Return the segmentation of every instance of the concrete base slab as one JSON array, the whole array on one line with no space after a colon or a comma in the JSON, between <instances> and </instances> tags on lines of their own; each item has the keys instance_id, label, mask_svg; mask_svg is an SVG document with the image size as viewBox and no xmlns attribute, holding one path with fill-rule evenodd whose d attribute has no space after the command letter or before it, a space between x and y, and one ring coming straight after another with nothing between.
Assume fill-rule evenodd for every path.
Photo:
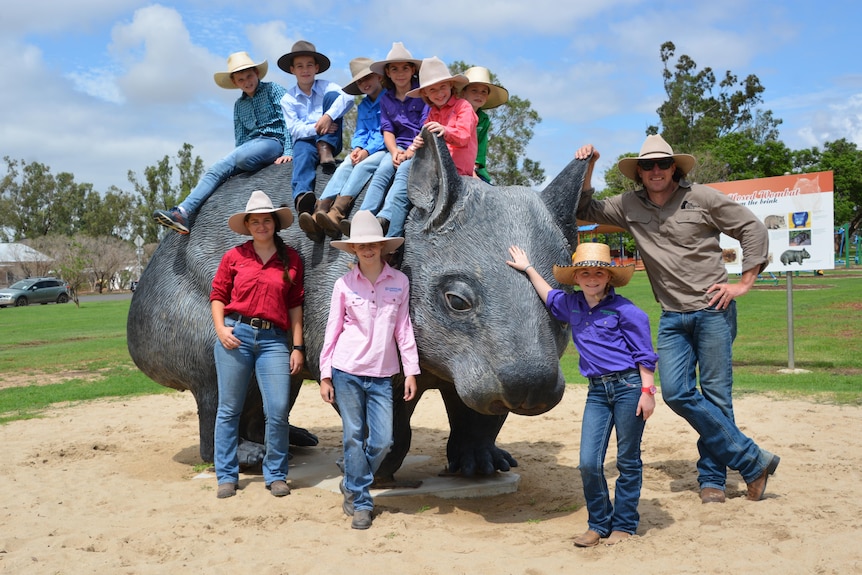
<instances>
[{"instance_id":1,"label":"concrete base slab","mask_svg":"<svg viewBox=\"0 0 862 575\"><path fill-rule=\"evenodd\" d=\"M422 481L421 485L415 488L403 487L384 489L372 489L373 497L389 497L434 496L447 499L488 497L503 494L516 492L520 481L520 475L512 472L500 472L488 477L465 478L460 476L442 475L438 465L433 463L429 456L408 455L395 477L400 481ZM316 487L340 494L339 486L342 476L336 463L341 451L313 448L303 448L291 447L294 458L290 459L289 478L290 485L298 487Z\"/></svg>"}]
</instances>

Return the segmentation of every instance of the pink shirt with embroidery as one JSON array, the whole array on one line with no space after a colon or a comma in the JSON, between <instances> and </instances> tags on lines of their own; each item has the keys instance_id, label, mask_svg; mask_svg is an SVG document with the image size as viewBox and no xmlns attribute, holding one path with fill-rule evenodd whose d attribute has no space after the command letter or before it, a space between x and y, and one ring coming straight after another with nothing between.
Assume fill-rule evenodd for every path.
<instances>
[{"instance_id":1,"label":"pink shirt with embroidery","mask_svg":"<svg viewBox=\"0 0 862 575\"><path fill-rule=\"evenodd\" d=\"M405 375L416 375L420 373L417 347L409 314L409 281L403 273L386 264L374 285L360 272L358 265L336 281L333 289L323 348L320 355L320 371L321 379L331 378L333 368L358 376L389 377L401 371L399 363L399 350Z\"/></svg>"},{"instance_id":2,"label":"pink shirt with embroidery","mask_svg":"<svg viewBox=\"0 0 862 575\"><path fill-rule=\"evenodd\" d=\"M442 107L430 106L426 122L437 122L445 127L444 138L452 158L459 174L472 177L478 148L478 141L477 132L478 118L471 105L466 100L453 95Z\"/></svg>"}]
</instances>

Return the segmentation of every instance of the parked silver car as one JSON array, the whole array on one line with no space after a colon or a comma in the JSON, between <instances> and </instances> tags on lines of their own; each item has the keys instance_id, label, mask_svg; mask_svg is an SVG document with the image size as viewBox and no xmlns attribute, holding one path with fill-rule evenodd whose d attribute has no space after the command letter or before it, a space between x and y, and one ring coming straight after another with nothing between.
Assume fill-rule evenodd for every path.
<instances>
[{"instance_id":1,"label":"parked silver car","mask_svg":"<svg viewBox=\"0 0 862 575\"><path fill-rule=\"evenodd\" d=\"M25 306L30 304L64 303L68 302L71 296L71 288L65 281L51 277L41 277L37 278L29 278L19 281L7 288L0 289L0 309L11 305L18 306Z\"/></svg>"}]
</instances>

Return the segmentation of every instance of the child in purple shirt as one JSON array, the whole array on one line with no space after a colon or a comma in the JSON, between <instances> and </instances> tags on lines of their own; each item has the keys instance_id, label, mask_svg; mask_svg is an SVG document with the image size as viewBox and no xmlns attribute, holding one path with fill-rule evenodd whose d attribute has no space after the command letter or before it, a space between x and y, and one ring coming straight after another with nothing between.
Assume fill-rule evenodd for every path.
<instances>
[{"instance_id":1,"label":"child in purple shirt","mask_svg":"<svg viewBox=\"0 0 862 575\"><path fill-rule=\"evenodd\" d=\"M648 316L629 300L615 293L614 288L626 285L633 275L634 266L615 266L611 259L609 246L601 243L583 243L578 245L570 266L553 266L553 275L560 284L579 285L581 291L569 292L552 288L531 264L524 250L517 246L510 246L510 266L525 273L550 312L557 320L570 323L573 339L580 356L579 366L582 374L590 380L582 424L579 466L588 513L588 530L573 540L576 547L593 547L606 537L605 545L617 544L635 534L639 520L638 505L642 481L641 440L645 423L655 409L654 371L658 357L653 349ZM604 460L613 428L617 435L617 468L619 473L612 504L604 474Z\"/></svg>"}]
</instances>

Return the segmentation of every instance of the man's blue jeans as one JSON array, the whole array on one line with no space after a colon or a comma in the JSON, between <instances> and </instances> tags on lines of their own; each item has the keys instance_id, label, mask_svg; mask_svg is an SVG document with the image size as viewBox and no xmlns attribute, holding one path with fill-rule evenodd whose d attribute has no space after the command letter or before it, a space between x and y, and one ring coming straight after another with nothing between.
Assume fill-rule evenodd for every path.
<instances>
[{"instance_id":1,"label":"man's blue jeans","mask_svg":"<svg viewBox=\"0 0 862 575\"><path fill-rule=\"evenodd\" d=\"M697 464L700 489L709 487L724 490L728 467L739 472L747 484L757 479L772 459L772 454L758 447L753 440L742 433L735 423L732 402L732 344L737 332L736 302L732 302L725 311L711 308L690 312L661 312L657 341L658 369L663 399L673 411L684 418L700 435L697 445L700 457ZM698 371L700 378L700 390L698 390Z\"/></svg>"},{"instance_id":2,"label":"man's blue jeans","mask_svg":"<svg viewBox=\"0 0 862 575\"><path fill-rule=\"evenodd\" d=\"M338 128L336 132L308 138L293 140L293 147L292 195L294 200L300 195L307 192L313 192L315 188L316 170L319 163L319 156L316 143L323 142L330 144L333 149L333 155L339 154L342 150L342 132L343 118L339 118L334 121ZM327 110L341 93L337 92L326 92L322 106L323 110Z\"/></svg>"},{"instance_id":3,"label":"man's blue jeans","mask_svg":"<svg viewBox=\"0 0 862 575\"><path fill-rule=\"evenodd\" d=\"M266 137L260 137L248 141L238 147L207 170L195 187L180 205L189 216L195 215L208 197L226 180L237 173L255 171L275 162L283 154L284 146L279 140Z\"/></svg>"},{"instance_id":4,"label":"man's blue jeans","mask_svg":"<svg viewBox=\"0 0 862 575\"><path fill-rule=\"evenodd\" d=\"M285 480L288 473L289 428L288 419L290 388L289 348L287 342L287 332L278 328L258 329L225 317L225 325L234 327L233 333L242 343L237 349L226 350L217 339L214 348L214 353L218 382L218 404L214 438L215 442L214 461L218 483L238 483L239 465L237 454L239 423L252 374L255 373L262 398L265 417L265 455L262 465L264 479L267 486L277 480Z\"/></svg>"},{"instance_id":5,"label":"man's blue jeans","mask_svg":"<svg viewBox=\"0 0 862 575\"><path fill-rule=\"evenodd\" d=\"M320 200L342 196L356 197L376 171L381 161L388 154L384 149L367 157L355 166L348 157L340 164L333 174L320 198Z\"/></svg>"},{"instance_id":6,"label":"man's blue jeans","mask_svg":"<svg viewBox=\"0 0 862 575\"><path fill-rule=\"evenodd\" d=\"M585 406L581 433L579 470L581 475L588 514L588 527L605 538L613 531L621 531L632 534L636 532L639 521L638 506L642 482L641 440L645 423L643 417L636 415L638 403L641 395L641 378L638 370L633 370L618 378L609 378L603 382L597 378L591 379ZM617 445L617 468L619 475L615 485L614 504L611 503L607 482L604 473L604 462L612 429L616 429Z\"/></svg>"},{"instance_id":7,"label":"man's blue jeans","mask_svg":"<svg viewBox=\"0 0 862 575\"><path fill-rule=\"evenodd\" d=\"M343 425L344 488L354 495L354 510L373 510L373 503L370 490L376 472L393 444L393 404L391 378L356 376L333 368L332 378L336 401Z\"/></svg>"}]
</instances>

